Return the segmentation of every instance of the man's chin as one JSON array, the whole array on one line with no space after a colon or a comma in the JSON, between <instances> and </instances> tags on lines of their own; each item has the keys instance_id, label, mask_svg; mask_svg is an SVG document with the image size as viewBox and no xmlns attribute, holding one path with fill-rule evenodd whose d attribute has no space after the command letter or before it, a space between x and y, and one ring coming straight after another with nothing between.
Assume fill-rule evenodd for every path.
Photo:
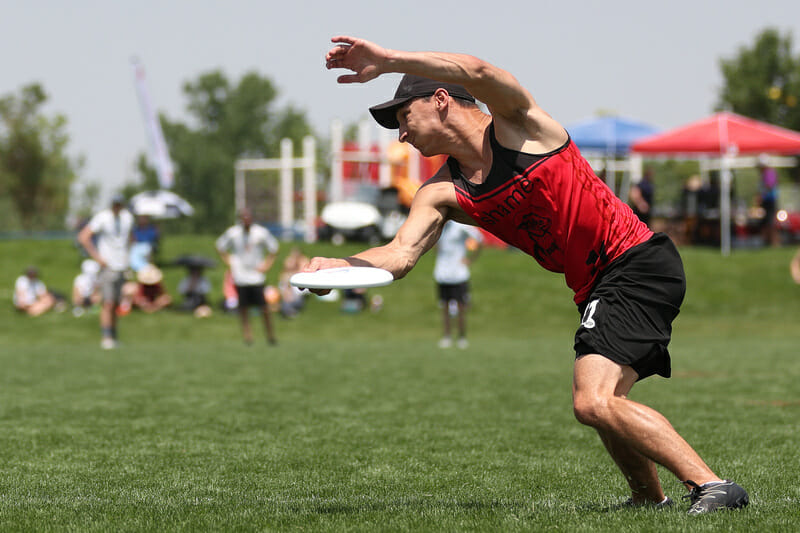
<instances>
[{"instance_id":1,"label":"man's chin","mask_svg":"<svg viewBox=\"0 0 800 533\"><path fill-rule=\"evenodd\" d=\"M431 157L439 154L434 152L428 148L424 146L419 146L412 143L412 146L417 149L420 153L422 155L425 157Z\"/></svg>"}]
</instances>

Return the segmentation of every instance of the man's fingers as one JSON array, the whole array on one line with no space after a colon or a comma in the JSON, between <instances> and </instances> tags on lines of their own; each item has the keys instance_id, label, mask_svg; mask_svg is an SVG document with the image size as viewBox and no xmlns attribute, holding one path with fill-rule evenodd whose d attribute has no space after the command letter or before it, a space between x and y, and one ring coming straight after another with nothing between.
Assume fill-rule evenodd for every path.
<instances>
[{"instance_id":1,"label":"man's fingers","mask_svg":"<svg viewBox=\"0 0 800 533\"><path fill-rule=\"evenodd\" d=\"M301 272L313 272L318 270L321 268L322 258L314 257L307 263L302 267Z\"/></svg>"},{"instance_id":2,"label":"man's fingers","mask_svg":"<svg viewBox=\"0 0 800 533\"><path fill-rule=\"evenodd\" d=\"M357 83L361 82L360 76L356 74L348 74L346 75L342 75L337 78L337 82L342 84Z\"/></svg>"},{"instance_id":3,"label":"man's fingers","mask_svg":"<svg viewBox=\"0 0 800 533\"><path fill-rule=\"evenodd\" d=\"M351 45L355 43L356 39L354 37L339 35L341 36L335 36L331 38L331 42L336 43L343 45Z\"/></svg>"}]
</instances>

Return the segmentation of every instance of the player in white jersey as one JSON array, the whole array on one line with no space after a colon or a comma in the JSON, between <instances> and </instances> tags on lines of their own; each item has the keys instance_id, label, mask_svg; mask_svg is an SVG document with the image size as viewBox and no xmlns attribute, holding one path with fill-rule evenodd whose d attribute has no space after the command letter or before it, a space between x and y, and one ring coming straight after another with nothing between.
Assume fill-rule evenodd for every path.
<instances>
[{"instance_id":1,"label":"player in white jersey","mask_svg":"<svg viewBox=\"0 0 800 533\"><path fill-rule=\"evenodd\" d=\"M239 212L240 223L229 228L217 239L216 248L223 261L230 269L238 298L238 306L244 340L248 345L253 342L248 313L251 306L258 306L261 310L268 343L273 345L277 343L274 333L269 309L264 294L266 275L274 262L279 248L278 242L266 228L253 222L250 210L245 208Z\"/></svg>"},{"instance_id":2,"label":"player in white jersey","mask_svg":"<svg viewBox=\"0 0 800 533\"><path fill-rule=\"evenodd\" d=\"M469 346L466 337L466 311L471 298L469 289L470 271L469 267L480 251L481 235L477 228L450 220L445 224L437 245L437 252L433 275L437 285L439 301L443 311L443 335L439 342L440 348L447 348L452 345L451 328L451 315L457 319L458 335L457 345L462 348Z\"/></svg>"},{"instance_id":3,"label":"player in white jersey","mask_svg":"<svg viewBox=\"0 0 800 533\"><path fill-rule=\"evenodd\" d=\"M125 274L129 267L129 252L134 224L133 215L124 207L125 199L120 195L115 195L112 199L111 207L95 214L89 222L79 233L78 240L88 253L101 267L99 278L102 296L102 304L100 316L100 322L102 334L101 346L105 349L114 349L117 345L117 319L116 308L120 301L122 289L125 279ZM96 246L93 241L93 237L97 239Z\"/></svg>"}]
</instances>

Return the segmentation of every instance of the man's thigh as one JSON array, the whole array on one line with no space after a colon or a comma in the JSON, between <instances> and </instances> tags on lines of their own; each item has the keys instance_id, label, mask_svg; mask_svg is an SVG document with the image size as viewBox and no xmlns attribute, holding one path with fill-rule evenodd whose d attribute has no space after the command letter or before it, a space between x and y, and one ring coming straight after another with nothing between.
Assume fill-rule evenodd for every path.
<instances>
[{"instance_id":1,"label":"man's thigh","mask_svg":"<svg viewBox=\"0 0 800 533\"><path fill-rule=\"evenodd\" d=\"M607 397L612 396L625 397L638 379L638 374L629 366L618 363L599 354L586 354L576 358L574 366L573 383L573 395L587 395L599 397Z\"/></svg>"},{"instance_id":2,"label":"man's thigh","mask_svg":"<svg viewBox=\"0 0 800 533\"><path fill-rule=\"evenodd\" d=\"M99 279L101 290L102 298L104 302L110 302L119 303L121 296L122 286L124 282L124 277L123 273L111 271L112 270L105 270L101 272Z\"/></svg>"}]
</instances>

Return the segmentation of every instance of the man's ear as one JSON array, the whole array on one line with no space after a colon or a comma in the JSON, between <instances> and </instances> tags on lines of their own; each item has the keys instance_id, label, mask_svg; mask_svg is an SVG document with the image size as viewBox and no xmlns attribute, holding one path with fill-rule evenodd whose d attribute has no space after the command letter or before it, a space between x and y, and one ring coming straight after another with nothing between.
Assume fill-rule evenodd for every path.
<instances>
[{"instance_id":1,"label":"man's ear","mask_svg":"<svg viewBox=\"0 0 800 533\"><path fill-rule=\"evenodd\" d=\"M442 88L438 88L434 94L433 97L435 103L436 109L440 111L445 109L449 104L450 96L448 92Z\"/></svg>"}]
</instances>

